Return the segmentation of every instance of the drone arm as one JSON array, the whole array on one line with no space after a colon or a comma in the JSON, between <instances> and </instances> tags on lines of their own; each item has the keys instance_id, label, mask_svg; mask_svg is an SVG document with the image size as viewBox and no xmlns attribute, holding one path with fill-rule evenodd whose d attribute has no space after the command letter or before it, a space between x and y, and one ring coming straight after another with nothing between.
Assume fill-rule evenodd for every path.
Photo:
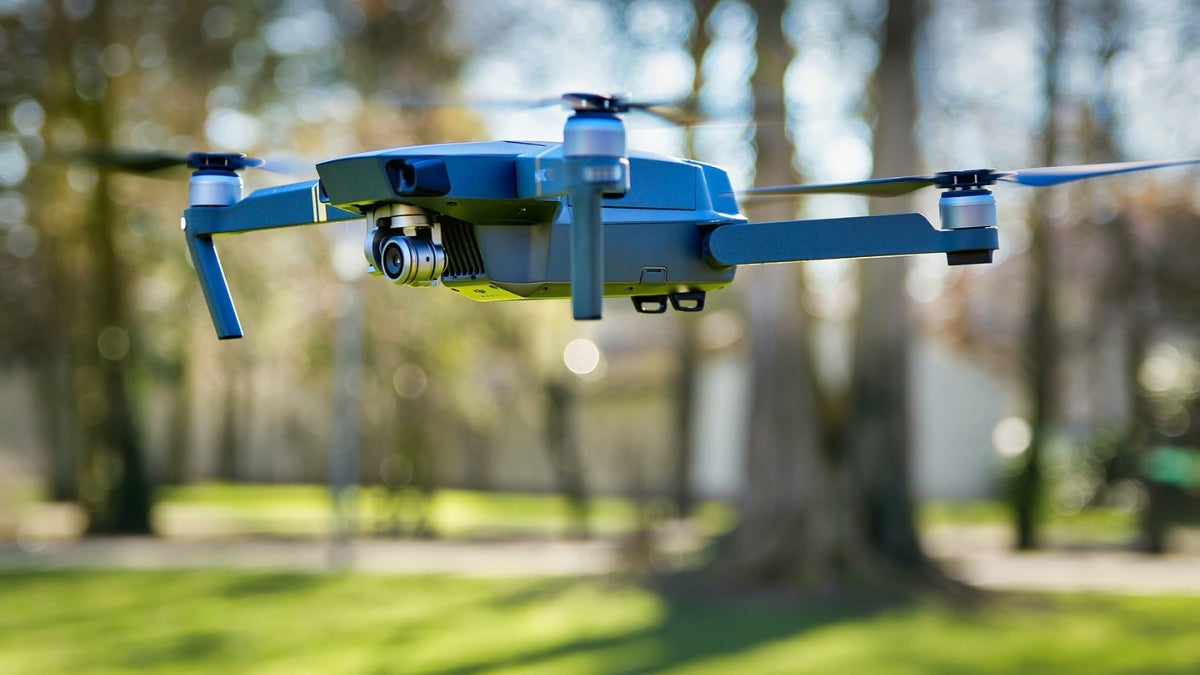
<instances>
[{"instance_id":1,"label":"drone arm","mask_svg":"<svg viewBox=\"0 0 1200 675\"><path fill-rule=\"evenodd\" d=\"M246 197L228 206L198 206L188 209L188 213L198 216L202 212L210 215L187 220L187 230L189 236L232 234L252 231L317 224L323 222L362 218L361 214L328 206L328 199L323 196L319 180L312 180L299 183L257 190Z\"/></svg>"},{"instance_id":2,"label":"drone arm","mask_svg":"<svg viewBox=\"0 0 1200 675\"><path fill-rule=\"evenodd\" d=\"M361 214L330 207L322 196L318 180L256 191L245 198L228 206L194 206L184 211L183 226L187 244L219 339L241 338L242 331L212 236L278 228L309 225L322 222L362 218Z\"/></svg>"},{"instance_id":3,"label":"drone arm","mask_svg":"<svg viewBox=\"0 0 1200 675\"><path fill-rule=\"evenodd\" d=\"M998 248L998 235L995 227L980 227L953 229L937 229L919 212L843 218L757 223L734 223L715 228L707 240L707 256L716 264L723 266L788 262L822 259L908 255L924 253L947 253L950 264L990 262L992 251Z\"/></svg>"}]
</instances>

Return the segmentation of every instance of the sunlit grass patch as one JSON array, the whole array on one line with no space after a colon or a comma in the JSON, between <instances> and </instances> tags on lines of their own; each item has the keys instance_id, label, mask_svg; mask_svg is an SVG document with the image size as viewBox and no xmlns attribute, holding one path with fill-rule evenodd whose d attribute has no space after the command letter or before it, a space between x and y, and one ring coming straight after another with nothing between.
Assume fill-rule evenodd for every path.
<instances>
[{"instance_id":1,"label":"sunlit grass patch","mask_svg":"<svg viewBox=\"0 0 1200 675\"><path fill-rule=\"evenodd\" d=\"M5 674L146 672L151 673L375 673L597 673L642 672L715 673L929 673L933 672L1022 673L1198 672L1200 664L1194 636L1200 628L1200 598L1026 595L992 601L970 610L924 603L890 608L812 607L661 595L640 586L605 579L464 579L430 576L333 575L206 570L161 572L97 571L0 573L0 663Z\"/></svg>"},{"instance_id":2,"label":"sunlit grass patch","mask_svg":"<svg viewBox=\"0 0 1200 675\"><path fill-rule=\"evenodd\" d=\"M557 493L518 493L439 489L423 505L415 490L397 494L375 485L359 489L356 516L360 534L411 533L419 515L434 536L445 538L558 537L571 530L567 500ZM260 535L308 537L329 535L334 524L328 487L314 484L254 484L202 483L157 489L154 516L158 532L167 536ZM1052 543L1123 543L1137 535L1138 514L1116 508L1098 508L1069 513L1048 512L1042 529ZM935 501L920 505L916 513L918 528L925 532L947 527L1012 529L1012 517L1007 505L993 499L957 502ZM589 526L592 533L605 536L633 533L647 512L658 522L673 515L668 501L660 499L644 503L620 497L601 496L589 501ZM737 520L734 506L718 501L702 501L698 505L691 521L700 535L713 535L728 531ZM49 512L50 505L38 502L40 491L31 488L0 502L0 516L7 512L9 522L18 523L22 513ZM75 531L63 524L63 536Z\"/></svg>"},{"instance_id":3,"label":"sunlit grass patch","mask_svg":"<svg viewBox=\"0 0 1200 675\"><path fill-rule=\"evenodd\" d=\"M435 536L453 538L485 538L501 536L560 536L570 528L568 500L555 493L512 493L441 489L434 491L426 504L420 504L415 493L393 493L379 486L360 488L357 500L357 525L363 534L411 530L419 515ZM333 521L328 489L318 485L270 485L209 483L160 489L155 514L160 531L169 535L240 534L248 533L304 536L329 534ZM660 500L646 505L621 497L595 497L588 503L588 529L598 535L623 535L638 528L643 507L660 517L670 514L670 507ZM703 534L718 534L732 527L733 511L719 502L701 502L693 519Z\"/></svg>"},{"instance_id":4,"label":"sunlit grass patch","mask_svg":"<svg viewBox=\"0 0 1200 675\"><path fill-rule=\"evenodd\" d=\"M1045 539L1056 544L1092 543L1097 544L1117 544L1129 542L1137 536L1140 515L1132 510L1109 507L1094 507L1072 512L1047 509L1040 519L1040 529ZM928 531L941 527L1013 528L1014 519L1012 509L1003 502L994 500L979 500L962 502L936 501L925 503L916 511L919 530Z\"/></svg>"}]
</instances>

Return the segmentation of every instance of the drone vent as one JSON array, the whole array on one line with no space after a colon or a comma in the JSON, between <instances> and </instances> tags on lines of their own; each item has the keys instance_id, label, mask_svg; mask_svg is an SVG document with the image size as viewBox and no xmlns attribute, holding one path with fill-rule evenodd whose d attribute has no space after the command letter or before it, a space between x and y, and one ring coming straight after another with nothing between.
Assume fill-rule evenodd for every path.
<instances>
[{"instance_id":1,"label":"drone vent","mask_svg":"<svg viewBox=\"0 0 1200 675\"><path fill-rule=\"evenodd\" d=\"M444 277L448 279L477 278L485 276L485 269L472 224L453 218L444 216L440 219L442 239L447 256L447 264Z\"/></svg>"}]
</instances>

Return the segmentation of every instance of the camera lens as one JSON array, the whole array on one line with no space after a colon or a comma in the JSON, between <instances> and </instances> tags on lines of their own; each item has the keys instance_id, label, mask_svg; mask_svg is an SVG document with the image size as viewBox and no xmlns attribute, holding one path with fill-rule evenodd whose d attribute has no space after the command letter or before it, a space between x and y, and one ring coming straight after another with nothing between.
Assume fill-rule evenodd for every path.
<instances>
[{"instance_id":1,"label":"camera lens","mask_svg":"<svg viewBox=\"0 0 1200 675\"><path fill-rule=\"evenodd\" d=\"M409 285L429 285L438 279L445 270L446 258L442 247L427 240L404 236L390 238L385 244L381 252L381 262L384 275L396 284Z\"/></svg>"}]
</instances>

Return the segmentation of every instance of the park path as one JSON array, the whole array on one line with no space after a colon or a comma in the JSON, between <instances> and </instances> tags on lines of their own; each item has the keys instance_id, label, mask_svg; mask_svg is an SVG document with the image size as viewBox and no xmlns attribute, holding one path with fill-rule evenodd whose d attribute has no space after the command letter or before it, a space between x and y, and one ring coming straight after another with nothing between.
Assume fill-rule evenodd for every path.
<instances>
[{"instance_id":1,"label":"park path","mask_svg":"<svg viewBox=\"0 0 1200 675\"><path fill-rule=\"evenodd\" d=\"M559 540L429 541L362 539L335 545L331 540L248 538L204 539L130 538L92 538L57 541L12 541L0 543L0 570L101 568L124 569L167 569L222 568L319 573L348 570L389 574L443 574L484 577L605 575L627 571L630 557L622 543L612 540L570 541ZM995 534L943 532L925 542L930 551L951 575L975 586L996 590L1200 595L1200 555L1192 553L1153 556L1122 550L1052 550L1019 554L997 545Z\"/></svg>"},{"instance_id":2,"label":"park path","mask_svg":"<svg viewBox=\"0 0 1200 675\"><path fill-rule=\"evenodd\" d=\"M0 569L61 569L82 568L153 569L226 568L260 570L314 572L349 570L377 573L416 574L445 574L465 576L569 576L608 574L620 569L619 548L611 542L546 540L470 542L464 541L362 540L342 543L318 539L241 538L192 540L146 537L97 537L65 541L0 543Z\"/></svg>"}]
</instances>

